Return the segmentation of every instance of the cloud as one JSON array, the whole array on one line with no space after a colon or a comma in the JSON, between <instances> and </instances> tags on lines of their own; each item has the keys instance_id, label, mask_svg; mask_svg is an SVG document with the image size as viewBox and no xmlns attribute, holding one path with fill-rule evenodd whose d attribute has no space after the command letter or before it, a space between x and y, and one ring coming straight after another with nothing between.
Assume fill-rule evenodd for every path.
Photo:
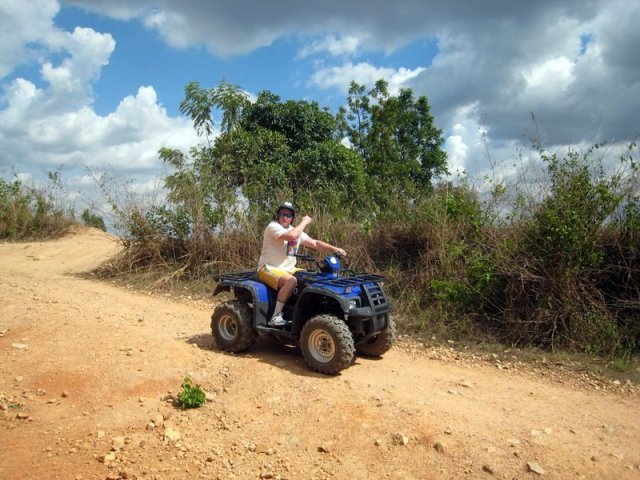
<instances>
[{"instance_id":1,"label":"cloud","mask_svg":"<svg viewBox=\"0 0 640 480\"><path fill-rule=\"evenodd\" d=\"M38 44L55 34L56 30L53 26L53 18L59 10L59 4L54 0L33 0L29 2L24 2L15 0L3 1L0 7L0 50L0 79L8 75L18 66L32 61L42 55Z\"/></svg>"},{"instance_id":2,"label":"cloud","mask_svg":"<svg viewBox=\"0 0 640 480\"><path fill-rule=\"evenodd\" d=\"M203 2L196 0L185 0L178 2L171 0L140 0L133 2L126 0L63 0L62 5L72 5L121 19L137 18L150 28L157 30L171 45L182 47L189 45L205 45L211 52L224 57L246 54L258 48L270 45L277 39L290 36L322 36L336 32L341 37L367 41L367 48L384 51L391 51L412 41L417 36L423 35L423 28L438 24L433 14L434 8L422 3L400 5L382 0L370 0L364 9L361 2L330 0L322 2L300 2L292 0L273 2L259 2L243 0L215 2Z\"/></svg>"},{"instance_id":3,"label":"cloud","mask_svg":"<svg viewBox=\"0 0 640 480\"><path fill-rule=\"evenodd\" d=\"M122 99L114 111L102 117L93 110L94 95L93 87L116 48L116 42L110 34L79 27L68 33L53 26L52 18L58 11L56 2L10 2L1 11L8 26L24 20L23 33L12 46L14 52L38 52L23 60L39 65L39 83L18 76L3 84L2 102L0 106L0 173L14 172L19 178L37 180L40 172L56 170L62 166L75 187L90 192L88 186L80 173L83 168L107 169L145 177L156 174L162 167L157 151L164 146L186 150L198 141L189 120L183 117L171 118L158 102L155 89L151 86L142 86L136 91ZM20 63L9 54L1 57L5 74L12 72ZM138 183L142 188L150 183L143 177Z\"/></svg>"},{"instance_id":4,"label":"cloud","mask_svg":"<svg viewBox=\"0 0 640 480\"><path fill-rule=\"evenodd\" d=\"M362 85L372 87L378 79L385 79L389 85L389 92L396 95L402 87L406 85L409 80L419 75L419 74L426 69L422 67L412 70L404 68L395 69L391 68L377 67L367 63L362 63L354 64L350 62L342 65L323 68L315 72L310 79L310 84L324 89L335 88L345 93L348 91L350 81L352 80Z\"/></svg>"},{"instance_id":5,"label":"cloud","mask_svg":"<svg viewBox=\"0 0 640 480\"><path fill-rule=\"evenodd\" d=\"M397 88L402 83L429 98L436 116L449 126L458 109L470 104L477 104L476 112L491 126L491 135L497 140L513 140L522 136L533 111L548 133L548 141L555 145L580 141L584 136L610 138L638 134L633 125L640 105L640 57L636 54L640 41L640 2L624 0L603 2L576 0L525 2L429 1L419 2L372 0L363 9L361 2L329 0L320 3L285 0L277 2L218 2L143 0L133 3L123 0L65 0L63 4L71 4L121 18L137 18L165 38L173 46L205 45L211 52L224 57L242 55L273 43L277 39L294 37L310 43L300 49L300 58L325 54L331 57L354 57L365 51L391 53L417 40L437 39L438 56L424 61L425 69L392 67L382 68L365 59L333 67L321 60L312 74L308 85L346 90L351 79L368 84L373 77L391 79Z\"/></svg>"},{"instance_id":6,"label":"cloud","mask_svg":"<svg viewBox=\"0 0 640 480\"><path fill-rule=\"evenodd\" d=\"M432 65L409 83L415 91L427 94L438 117L449 126L459 108L475 102L477 119L491 126L491 136L498 141L516 140L527 135L533 113L548 145L564 145L579 142L586 138L621 141L633 137L640 100L640 58L631 54L632 45L640 46L640 35L634 25L640 22L640 2L589 3L574 9L569 1L493 21L480 16L474 24L465 22L466 29L448 25L439 35L439 52Z\"/></svg>"},{"instance_id":7,"label":"cloud","mask_svg":"<svg viewBox=\"0 0 640 480\"><path fill-rule=\"evenodd\" d=\"M362 39L352 36L339 37L335 35L329 35L319 40L313 41L311 44L304 47L300 50L299 55L300 58L305 58L312 55L326 53L333 57L341 57L345 56L349 57L355 55L361 47Z\"/></svg>"}]
</instances>

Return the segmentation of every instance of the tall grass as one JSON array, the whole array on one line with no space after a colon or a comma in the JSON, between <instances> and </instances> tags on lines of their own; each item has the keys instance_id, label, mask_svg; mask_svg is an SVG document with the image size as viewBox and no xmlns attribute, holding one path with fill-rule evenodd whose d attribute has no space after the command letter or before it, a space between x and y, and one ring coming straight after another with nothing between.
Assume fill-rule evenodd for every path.
<instances>
[{"instance_id":1,"label":"tall grass","mask_svg":"<svg viewBox=\"0 0 640 480\"><path fill-rule=\"evenodd\" d=\"M77 224L71 212L57 204L51 190L32 188L28 188L18 180L10 182L0 178L0 238L8 240L19 240L53 238L61 236L68 232L71 226Z\"/></svg>"}]
</instances>

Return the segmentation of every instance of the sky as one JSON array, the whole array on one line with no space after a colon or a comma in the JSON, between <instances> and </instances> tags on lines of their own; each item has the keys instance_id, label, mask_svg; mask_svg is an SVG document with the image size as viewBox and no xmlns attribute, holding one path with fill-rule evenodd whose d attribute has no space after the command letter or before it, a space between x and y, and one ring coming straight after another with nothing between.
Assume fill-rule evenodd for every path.
<instances>
[{"instance_id":1,"label":"sky","mask_svg":"<svg viewBox=\"0 0 640 480\"><path fill-rule=\"evenodd\" d=\"M239 86L253 96L266 89L285 99L315 101L334 112L345 102L350 81L371 87L380 77L387 81L393 94L406 87L429 99L436 126L443 130L450 171L480 178L489 174L500 178L515 174L517 159L529 156L532 137L550 150L584 148L601 141L621 147L638 138L640 121L640 0L448 0L339 0L209 0L0 0L0 176L39 184L48 172L59 171L78 208L101 201L95 179L105 173L140 193L156 190L166 170L157 154L161 146L186 150L200 143L189 120L178 112L186 83L195 80L208 89L223 80Z\"/></svg>"}]
</instances>

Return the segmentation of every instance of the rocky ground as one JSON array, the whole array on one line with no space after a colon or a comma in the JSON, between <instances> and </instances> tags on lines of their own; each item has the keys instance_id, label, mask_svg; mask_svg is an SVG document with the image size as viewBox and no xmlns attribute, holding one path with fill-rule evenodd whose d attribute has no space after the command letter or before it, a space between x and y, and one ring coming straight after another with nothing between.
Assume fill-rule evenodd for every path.
<instances>
[{"instance_id":1,"label":"rocky ground","mask_svg":"<svg viewBox=\"0 0 640 480\"><path fill-rule=\"evenodd\" d=\"M230 355L215 350L208 326L214 300L177 299L139 292L74 275L92 269L119 249L115 238L89 229L50 243L0 244L0 478L5 479L377 479L532 478L640 479L640 399L637 386L625 380L606 380L542 359L524 363L518 351L485 354L450 346L437 346L404 338L381 360L361 359L337 377L318 376L307 368L299 352L263 338L246 354ZM181 410L173 404L187 375L207 392L207 402L198 409Z\"/></svg>"}]
</instances>

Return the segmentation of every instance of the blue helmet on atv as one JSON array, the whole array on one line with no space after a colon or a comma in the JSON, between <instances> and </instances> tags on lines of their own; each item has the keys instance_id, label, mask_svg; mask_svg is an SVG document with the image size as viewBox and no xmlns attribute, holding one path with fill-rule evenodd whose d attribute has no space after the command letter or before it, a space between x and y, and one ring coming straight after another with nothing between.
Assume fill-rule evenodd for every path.
<instances>
[{"instance_id":1,"label":"blue helmet on atv","mask_svg":"<svg viewBox=\"0 0 640 480\"><path fill-rule=\"evenodd\" d=\"M295 218L296 210L295 208L291 202L284 202L279 205L279 206L276 211L276 219L279 216L281 211L286 209L290 210Z\"/></svg>"}]
</instances>

